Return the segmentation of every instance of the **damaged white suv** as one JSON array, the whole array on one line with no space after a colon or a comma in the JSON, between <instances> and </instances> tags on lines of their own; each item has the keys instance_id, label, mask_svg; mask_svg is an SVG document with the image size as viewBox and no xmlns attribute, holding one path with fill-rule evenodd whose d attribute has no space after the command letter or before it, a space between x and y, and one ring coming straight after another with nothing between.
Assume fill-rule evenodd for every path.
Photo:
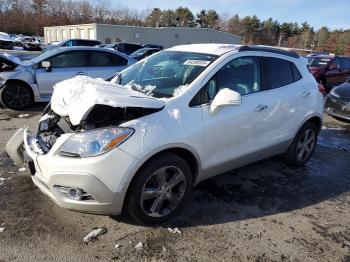
<instances>
[{"instance_id":1,"label":"damaged white suv","mask_svg":"<svg viewBox=\"0 0 350 262\"><path fill-rule=\"evenodd\" d=\"M82 76L61 82L55 86L51 104L45 109L37 130L31 134L27 128L19 129L7 144L7 152L18 166L24 163L29 167L34 184L60 206L73 210L102 214L119 214L124 208L139 222L151 224L163 223L173 217L189 199L191 190L198 182L231 169L274 155L283 154L288 164L296 166L303 165L312 155L322 123L323 111L323 99L316 82L306 67L306 60L295 53L258 46L242 46L215 44L200 44L174 47L151 56L126 69L109 82Z\"/></svg>"}]
</instances>

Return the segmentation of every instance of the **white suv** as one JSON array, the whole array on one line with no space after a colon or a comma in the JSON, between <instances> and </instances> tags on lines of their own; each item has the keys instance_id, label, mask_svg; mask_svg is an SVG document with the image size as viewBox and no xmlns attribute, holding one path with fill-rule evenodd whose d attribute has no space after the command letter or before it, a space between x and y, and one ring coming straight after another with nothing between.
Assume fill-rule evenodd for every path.
<instances>
[{"instance_id":1,"label":"white suv","mask_svg":"<svg viewBox=\"0 0 350 262\"><path fill-rule=\"evenodd\" d=\"M258 46L242 46L215 44L177 46L153 55L133 65L120 73L110 82L81 76L61 82L55 86L51 103L45 110L39 124L38 131L32 136L26 128L19 129L7 144L7 152L17 164L27 164L31 172L33 182L58 205L69 209L102 214L119 214L124 207L138 222L152 224L163 223L175 215L188 200L193 186L203 180L221 173L273 155L284 154L287 164L297 166L305 164L312 155L322 123L323 111L323 99L316 82L306 67L306 60L295 53Z\"/></svg>"}]
</instances>

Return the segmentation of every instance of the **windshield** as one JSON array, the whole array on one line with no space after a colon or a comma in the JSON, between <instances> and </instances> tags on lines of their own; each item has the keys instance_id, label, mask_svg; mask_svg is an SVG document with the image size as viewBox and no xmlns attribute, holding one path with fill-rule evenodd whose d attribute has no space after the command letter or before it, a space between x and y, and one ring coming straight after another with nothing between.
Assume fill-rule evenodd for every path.
<instances>
[{"instance_id":1,"label":"windshield","mask_svg":"<svg viewBox=\"0 0 350 262\"><path fill-rule=\"evenodd\" d=\"M207 54L173 51L162 51L145 59L124 70L116 77L111 81L113 82L128 86L136 90L158 98L166 98L176 96L182 91L206 68L218 57L216 56Z\"/></svg>"},{"instance_id":2,"label":"windshield","mask_svg":"<svg viewBox=\"0 0 350 262\"><path fill-rule=\"evenodd\" d=\"M60 50L56 49L52 49L54 50L49 50L30 60L28 62L32 64L35 64L45 60L49 58Z\"/></svg>"},{"instance_id":3,"label":"windshield","mask_svg":"<svg viewBox=\"0 0 350 262\"><path fill-rule=\"evenodd\" d=\"M307 58L308 62L308 65L311 67L326 67L332 59L331 58L317 57L309 57Z\"/></svg>"}]
</instances>

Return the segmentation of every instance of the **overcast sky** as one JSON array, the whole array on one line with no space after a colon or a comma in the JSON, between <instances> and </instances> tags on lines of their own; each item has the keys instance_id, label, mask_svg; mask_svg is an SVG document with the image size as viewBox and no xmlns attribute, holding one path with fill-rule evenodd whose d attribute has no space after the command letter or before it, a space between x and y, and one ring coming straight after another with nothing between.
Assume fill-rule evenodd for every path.
<instances>
[{"instance_id":1,"label":"overcast sky","mask_svg":"<svg viewBox=\"0 0 350 262\"><path fill-rule=\"evenodd\" d=\"M324 25L332 29L350 29L350 0L192 0L188 1L182 0L133 0L123 1L117 0L120 6L127 6L127 7L140 10L148 8L158 7L162 9L175 9L180 6L185 6L191 9L195 14L202 9L214 9L220 14L225 13L231 15L237 14L241 17L249 15L256 15L261 19L266 19L270 17L276 19L280 22L298 22L299 24L306 21L317 30Z\"/></svg>"}]
</instances>

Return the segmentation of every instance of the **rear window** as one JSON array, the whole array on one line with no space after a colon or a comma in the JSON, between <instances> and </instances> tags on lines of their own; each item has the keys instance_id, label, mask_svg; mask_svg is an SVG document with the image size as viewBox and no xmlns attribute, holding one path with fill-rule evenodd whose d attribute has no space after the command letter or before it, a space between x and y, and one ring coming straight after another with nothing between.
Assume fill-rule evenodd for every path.
<instances>
[{"instance_id":1,"label":"rear window","mask_svg":"<svg viewBox=\"0 0 350 262\"><path fill-rule=\"evenodd\" d=\"M285 60L277 58L269 57L265 57L267 58L264 58L265 69L266 71L267 89L273 89L285 86L297 81L301 79L301 76L295 65L292 62Z\"/></svg>"},{"instance_id":2,"label":"rear window","mask_svg":"<svg viewBox=\"0 0 350 262\"><path fill-rule=\"evenodd\" d=\"M311 67L325 67L330 63L332 59L331 58L319 57L312 57L312 56L307 58L308 62L308 65Z\"/></svg>"}]
</instances>

